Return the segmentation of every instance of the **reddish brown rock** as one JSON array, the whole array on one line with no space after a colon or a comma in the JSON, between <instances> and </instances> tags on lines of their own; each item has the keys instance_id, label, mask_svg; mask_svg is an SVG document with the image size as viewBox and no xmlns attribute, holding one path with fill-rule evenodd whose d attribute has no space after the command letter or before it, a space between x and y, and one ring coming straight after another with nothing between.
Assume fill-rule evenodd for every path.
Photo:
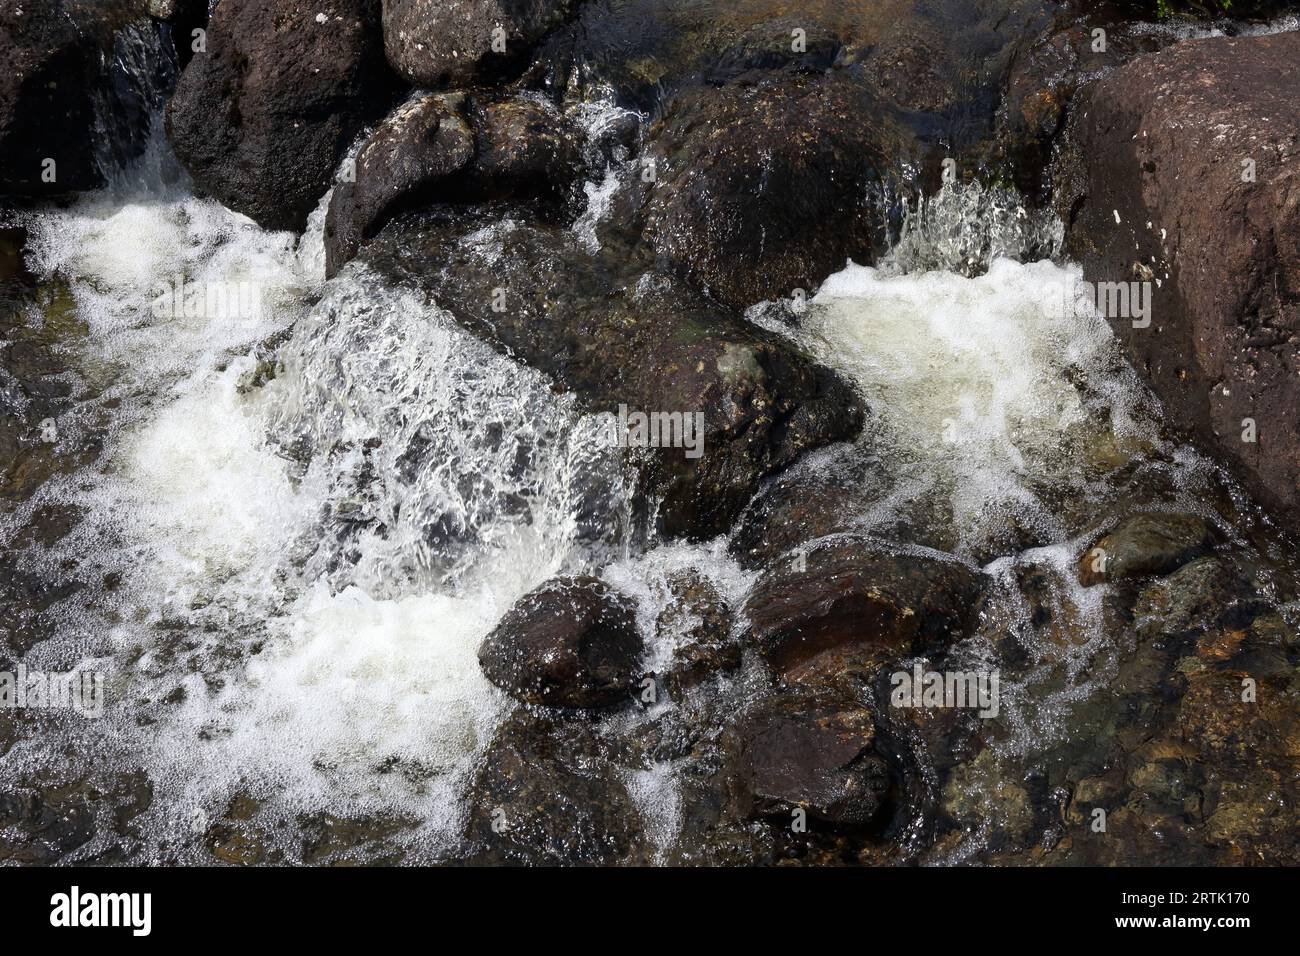
<instances>
[{"instance_id":1,"label":"reddish brown rock","mask_svg":"<svg viewBox=\"0 0 1300 956\"><path fill-rule=\"evenodd\" d=\"M591 576L553 579L521 598L484 640L478 655L484 674L495 684L522 702L574 708L602 707L628 698L638 676L642 645L631 601Z\"/></svg>"},{"instance_id":2,"label":"reddish brown rock","mask_svg":"<svg viewBox=\"0 0 1300 956\"><path fill-rule=\"evenodd\" d=\"M779 563L756 583L743 609L750 623L749 638L774 668L782 672L793 671L821 656L838 657L845 651L905 650L962 633L980 593L980 574L958 562L914 555L881 553L851 539L811 549L803 560ZM842 670L844 661L835 660L835 669Z\"/></svg>"},{"instance_id":3,"label":"reddish brown rock","mask_svg":"<svg viewBox=\"0 0 1300 956\"><path fill-rule=\"evenodd\" d=\"M1262 503L1280 512L1292 529L1300 528L1300 97L1296 96L1294 73L1300 58L1300 32L1267 36L1189 41L1132 61L1079 94L1069 137L1060 207L1068 222L1067 253L1083 262L1085 278L1094 282L1149 282L1152 294L1149 326L1139 317L1111 316L1110 321L1133 362L1163 400L1170 417L1233 463Z\"/></svg>"}]
</instances>

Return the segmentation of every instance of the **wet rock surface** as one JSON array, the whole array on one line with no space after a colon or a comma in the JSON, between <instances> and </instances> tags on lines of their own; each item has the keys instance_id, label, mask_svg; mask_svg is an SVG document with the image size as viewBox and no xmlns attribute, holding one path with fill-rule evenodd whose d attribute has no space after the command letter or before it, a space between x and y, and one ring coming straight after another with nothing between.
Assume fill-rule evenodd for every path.
<instances>
[{"instance_id":1,"label":"wet rock surface","mask_svg":"<svg viewBox=\"0 0 1300 956\"><path fill-rule=\"evenodd\" d=\"M826 77L785 73L752 82L694 88L675 99L653 138L651 157L658 179L647 204L646 238L660 256L727 304L739 308L813 289L848 259L884 246L882 225L888 214L874 188L895 168L908 138L885 118L868 87L836 73Z\"/></svg>"},{"instance_id":2,"label":"wet rock surface","mask_svg":"<svg viewBox=\"0 0 1300 956\"><path fill-rule=\"evenodd\" d=\"M421 95L391 113L367 140L356 160L355 176L336 185L327 215L325 237L327 275L334 275L394 214L402 209L438 201L471 202L500 197L526 198L531 195L563 195L579 170L578 133L548 101L521 98L483 101L457 93Z\"/></svg>"},{"instance_id":3,"label":"wet rock surface","mask_svg":"<svg viewBox=\"0 0 1300 956\"><path fill-rule=\"evenodd\" d=\"M552 720L519 711L502 725L486 753L470 794L470 838L479 849L474 861L538 864L610 864L626 859L640 830L638 812L614 765L602 754L602 744L588 723Z\"/></svg>"},{"instance_id":4,"label":"wet rock surface","mask_svg":"<svg viewBox=\"0 0 1300 956\"><path fill-rule=\"evenodd\" d=\"M118 161L128 161L144 149L152 111L159 107L164 90L174 81L174 67L159 55L160 41L143 0L92 2L85 0L51 0L37 4L7 4L0 14L0 54L8 67L0 81L0 198L39 200L102 186Z\"/></svg>"},{"instance_id":5,"label":"wet rock surface","mask_svg":"<svg viewBox=\"0 0 1300 956\"><path fill-rule=\"evenodd\" d=\"M672 653L663 679L671 694L677 697L716 674L737 669L742 664L742 646L734 631L731 607L709 580L693 569L675 574L668 582L670 600L655 622L657 642L672 644Z\"/></svg>"},{"instance_id":6,"label":"wet rock surface","mask_svg":"<svg viewBox=\"0 0 1300 956\"><path fill-rule=\"evenodd\" d=\"M1121 523L1119 527L1098 539L1080 559L1080 580L1087 585L1152 574L1167 574L1203 553L1212 541L1212 528L1204 519L1193 515L1147 513L1136 515Z\"/></svg>"},{"instance_id":7,"label":"wet rock surface","mask_svg":"<svg viewBox=\"0 0 1300 956\"><path fill-rule=\"evenodd\" d=\"M850 701L820 700L811 695L787 697L778 696L760 706L727 731L723 746L728 755L734 812L739 816L781 817L787 823L796 809L831 824L858 825L870 823L880 810L891 782L885 760L874 752L875 730L871 711Z\"/></svg>"},{"instance_id":8,"label":"wet rock surface","mask_svg":"<svg viewBox=\"0 0 1300 956\"><path fill-rule=\"evenodd\" d=\"M805 451L854 435L864 417L858 400L840 377L815 364L789 344L692 294L680 281L651 273L646 264L609 245L592 256L568 230L509 219L480 231L482 219L449 214L393 224L365 251L364 262L382 273L427 291L463 325L524 363L536 367L579 396L589 410L613 415L654 412L685 415L676 437L655 448L640 447L647 491L659 497L658 526L666 535L707 538L725 530L764 476L789 466ZM637 434L629 429L625 441L636 448Z\"/></svg>"},{"instance_id":9,"label":"wet rock surface","mask_svg":"<svg viewBox=\"0 0 1300 956\"><path fill-rule=\"evenodd\" d=\"M533 44L562 22L580 0L388 0L383 0L384 45L389 62L395 71L415 87L434 88L447 84L458 85L496 78L522 67Z\"/></svg>"},{"instance_id":10,"label":"wet rock surface","mask_svg":"<svg viewBox=\"0 0 1300 956\"><path fill-rule=\"evenodd\" d=\"M882 648L894 653L960 635L973 610L980 588L979 574L958 562L938 558L880 552L864 542L851 539L816 543L805 554L770 569L755 585L743 609L750 623L748 639L780 673L817 667L819 656L846 652L868 656Z\"/></svg>"},{"instance_id":11,"label":"wet rock surface","mask_svg":"<svg viewBox=\"0 0 1300 956\"><path fill-rule=\"evenodd\" d=\"M244 0L222 0L207 29L206 50L196 54L184 70L167 110L167 138L198 188L269 229L303 229L307 216L327 189L339 160L364 125L384 115L398 85L384 64L378 0L336 0L310 5L284 0L267 3Z\"/></svg>"},{"instance_id":12,"label":"wet rock surface","mask_svg":"<svg viewBox=\"0 0 1300 956\"><path fill-rule=\"evenodd\" d=\"M1300 134L1300 111L1286 74L1300 52L1300 34L1282 33L1270 36L1193 40L1136 60L1084 90L1075 109L1058 204L1068 224L1067 252L1083 261L1085 279L1095 282L1147 284L1150 316L1107 315L1135 365L1164 401L1175 424L1192 431L1236 465L1264 504L1279 509L1294 528L1300 504L1300 449L1297 445L1297 330L1300 221L1297 217L1295 156Z\"/></svg>"},{"instance_id":13,"label":"wet rock surface","mask_svg":"<svg viewBox=\"0 0 1300 956\"><path fill-rule=\"evenodd\" d=\"M632 603L596 578L556 579L522 597L485 639L479 650L479 659L486 677L523 702L574 708L600 707L627 699L639 674L638 667L643 648Z\"/></svg>"}]
</instances>

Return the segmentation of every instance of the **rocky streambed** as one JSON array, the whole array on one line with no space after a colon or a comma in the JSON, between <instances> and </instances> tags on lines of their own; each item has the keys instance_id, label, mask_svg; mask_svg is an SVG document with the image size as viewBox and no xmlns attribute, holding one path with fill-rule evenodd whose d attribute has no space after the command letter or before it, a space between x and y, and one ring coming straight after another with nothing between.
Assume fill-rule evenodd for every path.
<instances>
[{"instance_id":1,"label":"rocky streambed","mask_svg":"<svg viewBox=\"0 0 1300 956\"><path fill-rule=\"evenodd\" d=\"M0 698L0 859L8 863L933 864L1297 863L1300 435L1295 427L1300 249L1296 13L1264 2L1216 20L1214 4L974 3L603 0L517 4L360 0L58 3L0 16L0 46L17 66L0 87L0 324L0 674L96 674L100 712Z\"/></svg>"}]
</instances>

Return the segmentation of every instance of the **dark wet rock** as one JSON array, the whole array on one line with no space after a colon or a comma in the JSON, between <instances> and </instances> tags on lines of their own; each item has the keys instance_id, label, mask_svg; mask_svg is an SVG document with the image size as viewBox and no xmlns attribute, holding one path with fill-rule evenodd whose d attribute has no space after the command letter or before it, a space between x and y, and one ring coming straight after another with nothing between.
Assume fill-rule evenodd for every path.
<instances>
[{"instance_id":1,"label":"dark wet rock","mask_svg":"<svg viewBox=\"0 0 1300 956\"><path fill-rule=\"evenodd\" d=\"M74 860L84 856L86 846L97 836L129 838L135 835L134 820L152 805L154 796L152 784L143 772L134 771L113 774L104 778L89 776L79 779L35 786L20 786L0 793L0 861L30 865L47 865Z\"/></svg>"},{"instance_id":2,"label":"dark wet rock","mask_svg":"<svg viewBox=\"0 0 1300 956\"><path fill-rule=\"evenodd\" d=\"M996 106L1001 70L1013 42L1048 21L1046 7L1036 0L1002 0L978 4L949 0L921 4L911 0L751 0L697 0L687 3L658 0L625 0L617 3L591 2L581 5L573 19L545 41L537 52L537 70L553 81L574 83L584 89L611 88L621 97L652 113L660 100L700 81L720 85L763 72L821 74L829 69L864 72L880 92L887 107L902 113L916 113L917 124L934 132L946 124L947 132L965 136L985 109L990 115Z\"/></svg>"},{"instance_id":3,"label":"dark wet rock","mask_svg":"<svg viewBox=\"0 0 1300 956\"><path fill-rule=\"evenodd\" d=\"M216 7L207 31L206 52L197 52L183 73L167 110L167 137L198 188L269 229L303 229L308 215L330 185L332 173L362 126L383 114L392 100L394 82L384 64L378 0L325 0L309 5L290 0L224 0Z\"/></svg>"},{"instance_id":4,"label":"dark wet rock","mask_svg":"<svg viewBox=\"0 0 1300 956\"><path fill-rule=\"evenodd\" d=\"M0 57L7 66L0 80L0 197L42 199L102 186L114 162L131 158L144 148L151 115L171 77L144 0L40 0L34 3L7 3L0 11ZM46 181L47 159L54 162L52 182Z\"/></svg>"},{"instance_id":5,"label":"dark wet rock","mask_svg":"<svg viewBox=\"0 0 1300 956\"><path fill-rule=\"evenodd\" d=\"M748 84L693 88L674 101L660 128L650 133L657 180L648 204L645 236L661 257L730 306L743 308L760 301L814 290L827 275L842 268L848 258L883 246L883 210L872 198L872 188L886 176L904 148L905 136L890 125L863 85L837 73L824 77L784 74Z\"/></svg>"},{"instance_id":6,"label":"dark wet rock","mask_svg":"<svg viewBox=\"0 0 1300 956\"><path fill-rule=\"evenodd\" d=\"M1103 4L1063 5L1050 28L1018 45L1008 71L1005 97L999 113L997 160L1009 171L1019 191L1037 204L1050 202L1052 153L1063 133L1075 96L1081 87L1142 54L1155 52L1175 42L1175 34L1132 22L1132 13Z\"/></svg>"},{"instance_id":7,"label":"dark wet rock","mask_svg":"<svg viewBox=\"0 0 1300 956\"><path fill-rule=\"evenodd\" d=\"M383 0L383 24L385 48L390 66L407 81L417 87L436 88L445 84L458 85L499 78L520 68L535 42L561 23L580 0Z\"/></svg>"},{"instance_id":8,"label":"dark wet rock","mask_svg":"<svg viewBox=\"0 0 1300 956\"><path fill-rule=\"evenodd\" d=\"M765 482L738 519L730 535L729 550L745 570L756 570L780 561L797 561L809 542L832 534L861 532L868 527L874 538L950 551L959 544L951 512L941 494L921 495L889 507L887 514L871 515L876 506L887 499L894 483L885 462L871 453L869 445L862 442L834 447L802 459L795 467Z\"/></svg>"},{"instance_id":9,"label":"dark wet rock","mask_svg":"<svg viewBox=\"0 0 1300 956\"><path fill-rule=\"evenodd\" d=\"M585 722L544 718L520 708L501 726L482 759L471 789L469 835L481 853L480 861L559 865L615 863L629 856L641 830L638 812L614 765L608 759L592 725Z\"/></svg>"},{"instance_id":10,"label":"dark wet rock","mask_svg":"<svg viewBox=\"0 0 1300 956\"><path fill-rule=\"evenodd\" d=\"M845 651L870 657L881 652L896 653L961 634L981 592L981 574L958 562L916 555L884 553L865 543L849 538L822 543L810 549L802 562L777 563L753 587L743 609L750 624L748 639L779 672L790 672L807 666L821 655Z\"/></svg>"},{"instance_id":11,"label":"dark wet rock","mask_svg":"<svg viewBox=\"0 0 1300 956\"><path fill-rule=\"evenodd\" d=\"M647 448L634 431L604 436L611 445L629 444L643 479L639 492L662 501L654 517L665 535L707 539L726 530L764 477L788 467L804 452L854 435L862 424L861 404L850 388L834 373L813 363L790 343L704 301L680 281L646 272L644 263L613 245L592 256L570 230L509 219L482 229L482 220L445 208L411 221L391 224L365 250L364 261L385 275L424 289L461 324L507 354L548 374L559 386L576 394L586 410L606 414L612 431L617 433L619 413L679 415L675 439ZM688 443L683 428L689 422L694 433Z\"/></svg>"},{"instance_id":12,"label":"dark wet rock","mask_svg":"<svg viewBox=\"0 0 1300 956\"><path fill-rule=\"evenodd\" d=\"M482 643L477 656L487 679L523 702L573 708L596 708L628 700L639 676L643 643L636 624L634 604L598 579L590 577L552 579L520 599Z\"/></svg>"},{"instance_id":13,"label":"dark wet rock","mask_svg":"<svg viewBox=\"0 0 1300 956\"><path fill-rule=\"evenodd\" d=\"M196 32L205 29L209 19L209 0L147 0L148 13L151 17L168 25L172 44L178 64L182 69L189 63L200 44L201 33Z\"/></svg>"},{"instance_id":14,"label":"dark wet rock","mask_svg":"<svg viewBox=\"0 0 1300 956\"><path fill-rule=\"evenodd\" d=\"M474 156L474 135L461 114L463 95L426 95L408 102L388 116L369 138L356 159L355 182L343 181L335 186L325 226L326 270L330 276L355 255L362 241L386 221L389 213L417 190L440 181L463 168Z\"/></svg>"},{"instance_id":15,"label":"dark wet rock","mask_svg":"<svg viewBox=\"0 0 1300 956\"><path fill-rule=\"evenodd\" d=\"M0 837L0 859L25 864L46 864L53 863L88 842L95 833L93 812L83 800L74 797L64 800L37 792L21 790L0 795L0 824L8 833Z\"/></svg>"},{"instance_id":16,"label":"dark wet rock","mask_svg":"<svg viewBox=\"0 0 1300 956\"><path fill-rule=\"evenodd\" d=\"M1206 520L1196 515L1152 512L1136 514L1122 522L1117 528L1096 540L1085 552L1079 562L1079 574L1082 584L1091 585L1133 577L1167 574L1206 552L1213 539L1212 527Z\"/></svg>"},{"instance_id":17,"label":"dark wet rock","mask_svg":"<svg viewBox=\"0 0 1300 956\"><path fill-rule=\"evenodd\" d=\"M578 133L552 105L544 101L519 97L496 101L456 94L424 94L399 107L372 133L356 159L355 180L336 184L325 226L326 269L330 277L356 254L360 246L401 209L440 201L473 202L494 198L561 194L577 174L580 158Z\"/></svg>"},{"instance_id":18,"label":"dark wet rock","mask_svg":"<svg viewBox=\"0 0 1300 956\"><path fill-rule=\"evenodd\" d=\"M1061 172L1060 208L1067 221L1067 253L1083 261L1085 279L1095 282L1150 282L1150 325L1135 328L1133 318L1115 315L1109 319L1134 364L1161 397L1173 423L1195 433L1238 467L1253 492L1294 526L1300 518L1300 272L1300 203L1296 200L1300 163L1300 106L1288 77L1300 53L1300 33L1189 41L1133 61L1079 93Z\"/></svg>"},{"instance_id":19,"label":"dark wet rock","mask_svg":"<svg viewBox=\"0 0 1300 956\"><path fill-rule=\"evenodd\" d=\"M972 179L990 154L996 111L1010 54L1023 35L1048 23L1042 3L1007 0L991 3L819 2L792 5L782 0L677 4L654 0L588 5L538 52L537 78L591 92L608 87L658 120L648 133L642 176L653 177L638 215L645 217L644 237L665 262L735 308L815 287L850 258L866 264L885 249L902 222L902 198L918 188L937 189L945 158L956 161L961 179Z\"/></svg>"},{"instance_id":20,"label":"dark wet rock","mask_svg":"<svg viewBox=\"0 0 1300 956\"><path fill-rule=\"evenodd\" d=\"M657 641L672 645L672 656L663 679L670 692L677 696L719 672L733 670L741 664L741 643L733 633L730 607L713 584L695 570L689 569L672 576L668 582L670 600L656 621Z\"/></svg>"},{"instance_id":21,"label":"dark wet rock","mask_svg":"<svg viewBox=\"0 0 1300 956\"><path fill-rule=\"evenodd\" d=\"M875 730L872 712L859 703L806 694L787 694L765 700L726 730L723 745L727 755L732 813L739 818L754 817L778 818L790 824L793 811L802 808L810 817L834 824L857 825L869 823L881 809L889 788L889 766L875 751Z\"/></svg>"}]
</instances>

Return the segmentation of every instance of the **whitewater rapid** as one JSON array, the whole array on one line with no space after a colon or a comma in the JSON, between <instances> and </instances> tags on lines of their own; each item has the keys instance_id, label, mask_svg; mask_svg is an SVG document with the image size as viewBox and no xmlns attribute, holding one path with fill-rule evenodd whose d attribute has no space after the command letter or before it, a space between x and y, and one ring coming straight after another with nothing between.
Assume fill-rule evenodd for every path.
<instances>
[{"instance_id":1,"label":"whitewater rapid","mask_svg":"<svg viewBox=\"0 0 1300 956\"><path fill-rule=\"evenodd\" d=\"M32 649L29 665L79 663L109 674L110 715L97 722L54 721L48 734L18 743L0 773L6 779L68 760L147 769L156 795L141 824L153 853L201 859L196 837L241 793L257 799L266 828L294 859L293 821L313 812L380 815L396 822L414 859L454 854L469 774L511 702L481 676L475 653L480 640L519 596L558 572L595 571L636 599L652 671L671 656L654 629L674 571L697 568L737 607L755 578L729 557L725 543L632 545L628 533L629 476L599 440L601 428L539 374L504 358L458 328L436 303L386 286L358 262L324 282L321 232L327 194L302 237L270 232L178 185L95 194L31 222L30 266L49 285L66 285L86 336L63 344L79 377L78 405L58 423L61 442L78 443L88 422L108 414L114 423L96 463L52 480L5 522L8 537L41 507L75 508L82 520L57 544L28 556L37 568L71 561L85 580L114 580L112 589L87 588L61 605L57 637ZM1104 320L1078 311L1068 298L1077 267L1002 259L1017 242L979 245L988 272L972 277L927 269L943 249L902 246L887 269L848 265L824 284L796 329L769 323L857 384L872 413L862 442L819 452L799 467L832 467L847 454L880 454L892 474L892 492L856 519L866 533L915 506L957 529L952 553L998 579L993 622L1040 648L1015 580L1017 562L1046 567L1087 635L1072 670L1078 675L1104 644L1095 601L1067 574L1080 529L1061 515L1060 499L1078 489L1080 450L1102 444L1118 455L1140 455L1159 445L1154 404L1118 356ZM255 315L158 314L157 293L179 274L196 285L251 283L259 293ZM1097 675L1046 694L1009 688L1006 713L1027 741L1064 724L1068 701L1089 694ZM628 779L654 841L669 845L680 808L670 765ZM1007 552L998 531L1014 520L1034 532L1033 549ZM989 653L987 633L971 640L970 656ZM592 237L595 210L575 227ZM608 182L589 187L593 200L609 193Z\"/></svg>"}]
</instances>

